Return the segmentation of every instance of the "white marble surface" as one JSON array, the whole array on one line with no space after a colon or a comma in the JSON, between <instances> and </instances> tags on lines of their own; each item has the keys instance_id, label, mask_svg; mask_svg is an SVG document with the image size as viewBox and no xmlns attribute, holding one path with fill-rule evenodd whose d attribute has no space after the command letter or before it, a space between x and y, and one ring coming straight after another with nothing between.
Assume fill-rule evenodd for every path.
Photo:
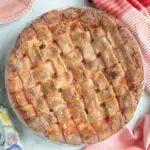
<instances>
[{"instance_id":1,"label":"white marble surface","mask_svg":"<svg viewBox=\"0 0 150 150\"><path fill-rule=\"evenodd\" d=\"M81 6L85 6L89 5L86 0L35 0L31 11L28 12L25 16L18 20L14 22L8 24L0 25L0 60L2 64L4 62L10 48L11 49L12 48L18 35L24 27L28 25L33 20L37 17L51 9L68 7L71 6L77 6L77 7ZM20 122L16 117L11 110L10 108L9 110L11 115L16 126L20 133L20 135L24 148L24 150L60 150L58 149L65 150L74 150L81 149L78 147L74 147L55 144L50 142L44 138L41 137L36 135L28 129L23 125ZM134 116L132 120L130 121L129 126L133 127L138 118L142 116L146 113L150 112L150 99L149 95L145 92L142 97L139 104ZM3 91L0 95L0 103L2 103L8 106L8 102L7 95ZM3 67L0 71L1 71L0 78L1 81L0 86L4 88L4 80L3 76L4 72L4 68Z\"/></svg>"}]
</instances>

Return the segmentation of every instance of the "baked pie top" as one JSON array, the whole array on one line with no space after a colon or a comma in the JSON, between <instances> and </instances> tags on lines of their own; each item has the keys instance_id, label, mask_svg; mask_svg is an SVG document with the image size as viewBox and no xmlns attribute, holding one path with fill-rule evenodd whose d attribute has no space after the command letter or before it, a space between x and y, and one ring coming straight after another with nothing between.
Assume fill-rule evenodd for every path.
<instances>
[{"instance_id":1,"label":"baked pie top","mask_svg":"<svg viewBox=\"0 0 150 150\"><path fill-rule=\"evenodd\" d=\"M14 105L17 110L28 125L30 127L36 131L41 132L47 137L53 141L71 144L91 143L95 143L104 139L116 132L126 124L130 120L134 113L142 92L143 72L143 67L138 44L136 42L128 30L113 18L102 12L93 8L69 8L61 11L55 10L43 15L42 17L34 22L21 33L15 48L10 55L7 69L8 73L7 81L10 95Z\"/></svg>"}]
</instances>

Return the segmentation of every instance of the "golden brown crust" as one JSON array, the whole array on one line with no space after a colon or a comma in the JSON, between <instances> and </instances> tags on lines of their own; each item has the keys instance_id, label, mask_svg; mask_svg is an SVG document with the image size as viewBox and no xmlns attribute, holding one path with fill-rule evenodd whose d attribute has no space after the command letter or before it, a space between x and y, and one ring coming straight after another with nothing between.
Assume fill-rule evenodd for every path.
<instances>
[{"instance_id":1,"label":"golden brown crust","mask_svg":"<svg viewBox=\"0 0 150 150\"><path fill-rule=\"evenodd\" d=\"M95 143L112 135L125 125L132 117L137 105L143 89L142 85L143 79L143 66L138 45L128 30L119 23L115 19L100 11L92 8L70 8L63 10L54 10L44 15L21 33L16 45L16 49L11 52L8 67L8 85L10 94L13 102L16 108L20 113L22 117L29 126L36 131L41 132L46 136L53 141L61 142L69 144Z\"/></svg>"}]
</instances>

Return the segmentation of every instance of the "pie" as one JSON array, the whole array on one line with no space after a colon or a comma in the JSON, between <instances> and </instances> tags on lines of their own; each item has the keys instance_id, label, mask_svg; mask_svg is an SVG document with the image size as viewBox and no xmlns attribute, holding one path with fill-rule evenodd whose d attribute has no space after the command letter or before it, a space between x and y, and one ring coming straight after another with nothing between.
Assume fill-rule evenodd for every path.
<instances>
[{"instance_id":1,"label":"pie","mask_svg":"<svg viewBox=\"0 0 150 150\"><path fill-rule=\"evenodd\" d=\"M52 141L70 144L91 144L105 139L115 133L125 125L132 118L142 93L143 89L143 79L144 77L142 60L139 47L137 43L127 28L122 25L115 19L103 12L93 8L70 8L62 10L54 10L45 14L35 21L21 33L9 57L9 61L7 67L7 79L8 89L11 100L17 111L29 127L36 131L41 133Z\"/></svg>"}]
</instances>

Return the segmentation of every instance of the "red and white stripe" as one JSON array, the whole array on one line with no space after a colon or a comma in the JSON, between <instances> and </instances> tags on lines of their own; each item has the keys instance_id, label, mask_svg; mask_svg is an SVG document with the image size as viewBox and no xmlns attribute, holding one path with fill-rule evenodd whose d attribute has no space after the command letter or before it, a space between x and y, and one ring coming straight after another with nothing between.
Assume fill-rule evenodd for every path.
<instances>
[{"instance_id":1,"label":"red and white stripe","mask_svg":"<svg viewBox=\"0 0 150 150\"><path fill-rule=\"evenodd\" d=\"M143 57L145 74L145 86L146 90L150 93L150 0L93 0L94 3L96 7L101 9L109 13L113 16L117 18L126 26L127 26L136 39L140 46Z\"/></svg>"}]
</instances>

